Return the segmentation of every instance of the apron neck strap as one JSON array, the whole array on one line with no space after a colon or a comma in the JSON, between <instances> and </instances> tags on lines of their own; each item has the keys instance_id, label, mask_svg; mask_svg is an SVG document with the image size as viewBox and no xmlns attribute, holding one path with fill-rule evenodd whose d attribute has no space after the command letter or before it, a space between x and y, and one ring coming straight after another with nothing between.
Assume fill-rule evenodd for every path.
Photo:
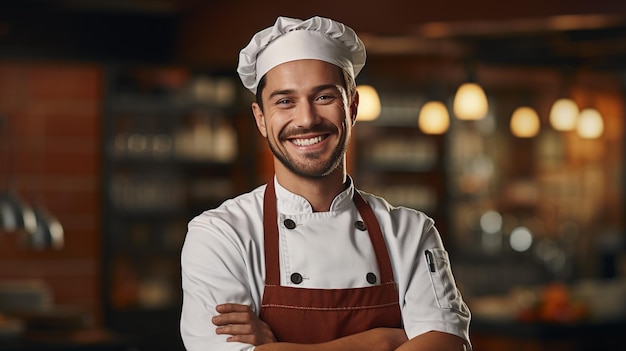
<instances>
[{"instance_id":1,"label":"apron neck strap","mask_svg":"<svg viewBox=\"0 0 626 351\"><path fill-rule=\"evenodd\" d=\"M264 229L265 259L266 285L280 285L280 273L278 235L277 210L274 180L272 179L267 184L264 195L263 221Z\"/></svg>"},{"instance_id":2,"label":"apron neck strap","mask_svg":"<svg viewBox=\"0 0 626 351\"><path fill-rule=\"evenodd\" d=\"M381 278L381 283L393 282L394 278L390 260L386 244L378 221L371 207L362 197L358 191L354 188L353 200L365 224L374 249Z\"/></svg>"}]
</instances>

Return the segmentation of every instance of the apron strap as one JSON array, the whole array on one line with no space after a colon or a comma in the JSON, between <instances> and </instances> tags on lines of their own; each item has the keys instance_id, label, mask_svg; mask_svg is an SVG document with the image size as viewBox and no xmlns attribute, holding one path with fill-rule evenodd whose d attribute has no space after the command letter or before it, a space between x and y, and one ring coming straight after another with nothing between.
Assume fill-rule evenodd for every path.
<instances>
[{"instance_id":1,"label":"apron strap","mask_svg":"<svg viewBox=\"0 0 626 351\"><path fill-rule=\"evenodd\" d=\"M385 241L378 221L371 207L362 197L355 187L353 199L360 214L364 221L375 252L376 257L381 278L381 283L393 282L394 278L390 260Z\"/></svg>"},{"instance_id":2,"label":"apron strap","mask_svg":"<svg viewBox=\"0 0 626 351\"><path fill-rule=\"evenodd\" d=\"M266 285L271 285L280 286L280 274L278 234L277 213L276 199L274 181L272 178L267 184L264 195L263 221L264 229L265 259L265 281Z\"/></svg>"}]
</instances>

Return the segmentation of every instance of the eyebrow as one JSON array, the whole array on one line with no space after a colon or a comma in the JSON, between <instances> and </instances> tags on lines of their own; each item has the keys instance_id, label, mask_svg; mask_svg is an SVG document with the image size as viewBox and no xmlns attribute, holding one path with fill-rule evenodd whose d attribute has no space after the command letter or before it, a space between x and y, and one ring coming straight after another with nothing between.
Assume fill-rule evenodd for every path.
<instances>
[{"instance_id":1,"label":"eyebrow","mask_svg":"<svg viewBox=\"0 0 626 351\"><path fill-rule=\"evenodd\" d=\"M317 86L312 89L313 93L317 93L324 90L329 89L333 89L338 90L337 85L335 84L325 84L323 85ZM278 95L287 95L295 93L295 89L285 89L283 90L277 90L272 92L269 96L270 99Z\"/></svg>"},{"instance_id":2,"label":"eyebrow","mask_svg":"<svg viewBox=\"0 0 626 351\"><path fill-rule=\"evenodd\" d=\"M280 90L274 91L269 95L269 99L270 99L278 95L288 95L294 92L296 90L292 89L286 89L284 90Z\"/></svg>"}]
</instances>

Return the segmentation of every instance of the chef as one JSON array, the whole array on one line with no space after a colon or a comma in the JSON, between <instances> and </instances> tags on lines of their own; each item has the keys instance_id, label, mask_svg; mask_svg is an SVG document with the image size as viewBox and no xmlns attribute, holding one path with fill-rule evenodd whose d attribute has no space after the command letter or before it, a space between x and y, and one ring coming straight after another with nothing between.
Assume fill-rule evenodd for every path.
<instances>
[{"instance_id":1,"label":"chef","mask_svg":"<svg viewBox=\"0 0 626 351\"><path fill-rule=\"evenodd\" d=\"M355 124L359 99L354 80L365 64L366 54L363 43L351 28L328 18L316 17L304 20L279 16L274 25L257 33L240 53L238 71L244 86L257 96L251 107L257 127L273 154L275 175L267 184L225 202L217 208L206 211L190 221L181 257L183 298L180 331L186 348L191 351L298 350L466 350L471 348L468 334L470 313L456 287L447 253L432 220L420 211L402 207L394 207L382 198L358 190L346 170L346 152Z\"/></svg>"}]
</instances>

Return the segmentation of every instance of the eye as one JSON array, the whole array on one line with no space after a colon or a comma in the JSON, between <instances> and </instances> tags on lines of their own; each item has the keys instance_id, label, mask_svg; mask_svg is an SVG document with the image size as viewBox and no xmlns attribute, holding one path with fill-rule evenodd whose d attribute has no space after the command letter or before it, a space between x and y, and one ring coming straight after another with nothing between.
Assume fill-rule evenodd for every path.
<instances>
[{"instance_id":1,"label":"eye","mask_svg":"<svg viewBox=\"0 0 626 351\"><path fill-rule=\"evenodd\" d=\"M316 96L316 101L323 103L328 103L332 101L336 98L336 96L332 94L324 93L326 94L322 94L317 97Z\"/></svg>"},{"instance_id":2,"label":"eye","mask_svg":"<svg viewBox=\"0 0 626 351\"><path fill-rule=\"evenodd\" d=\"M282 98L277 100L276 100L275 104L278 105L280 105L282 107L289 105L291 105L293 101L291 99L287 98Z\"/></svg>"}]
</instances>

